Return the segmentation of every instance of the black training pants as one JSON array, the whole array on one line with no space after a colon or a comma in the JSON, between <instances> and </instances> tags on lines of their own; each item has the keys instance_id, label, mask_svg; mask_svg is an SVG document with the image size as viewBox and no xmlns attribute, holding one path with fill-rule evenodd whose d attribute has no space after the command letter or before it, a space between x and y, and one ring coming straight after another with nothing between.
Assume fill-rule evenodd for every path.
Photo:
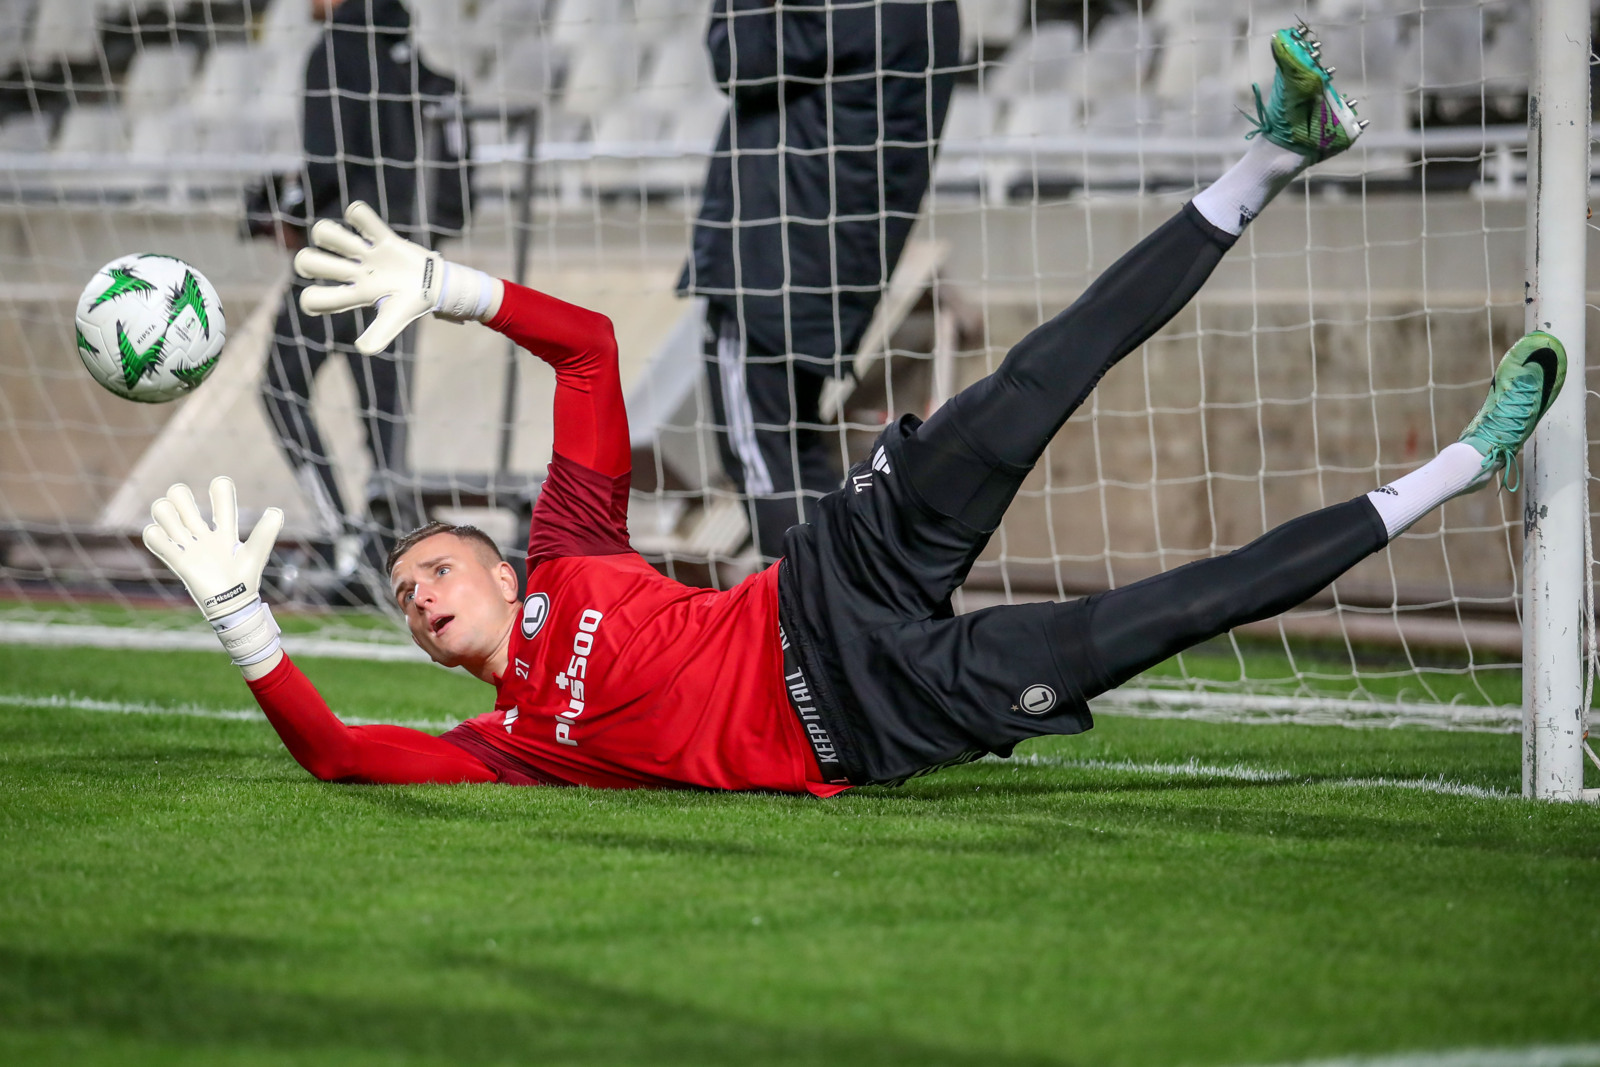
<instances>
[{"instance_id":1,"label":"black training pants","mask_svg":"<svg viewBox=\"0 0 1600 1067\"><path fill-rule=\"evenodd\" d=\"M827 724L852 782L888 782L987 752L1005 753L1028 736L1080 732L1092 724L1086 701L1183 649L1240 625L1275 615L1304 601L1386 542L1384 524L1365 497L1300 517L1228 555L1195 562L1129 586L1066 603L1002 606L952 618L948 602L993 534L1019 486L1057 431L1112 366L1143 343L1193 297L1234 240L1187 206L1108 269L1073 305L1016 344L996 372L964 390L922 424L909 416L884 431L869 458L848 471L843 489L819 501L813 525L791 531L780 586L780 611L811 685L835 716Z\"/></svg>"}]
</instances>

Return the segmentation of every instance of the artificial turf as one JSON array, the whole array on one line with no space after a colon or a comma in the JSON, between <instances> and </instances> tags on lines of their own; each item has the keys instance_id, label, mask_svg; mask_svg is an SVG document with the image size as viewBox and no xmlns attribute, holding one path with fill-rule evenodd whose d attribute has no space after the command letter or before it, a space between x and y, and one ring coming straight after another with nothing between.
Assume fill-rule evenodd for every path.
<instances>
[{"instance_id":1,"label":"artificial turf","mask_svg":"<svg viewBox=\"0 0 1600 1067\"><path fill-rule=\"evenodd\" d=\"M460 787L366 787L317 784L291 761L265 722L26 704L64 696L214 710L250 708L248 692L220 655L0 648L0 1061L5 1063L1072 1064L1086 1065L1267 1064L1349 1054L1582 1043L1600 1039L1593 969L1600 958L1600 809L1516 800L1518 739L1506 735L1219 725L1104 717L1088 736L1028 743L1013 761L972 764L890 790L862 790L827 801L778 796ZM441 722L488 708L482 684L426 666L306 660L302 664L339 711L369 719Z\"/></svg>"}]
</instances>

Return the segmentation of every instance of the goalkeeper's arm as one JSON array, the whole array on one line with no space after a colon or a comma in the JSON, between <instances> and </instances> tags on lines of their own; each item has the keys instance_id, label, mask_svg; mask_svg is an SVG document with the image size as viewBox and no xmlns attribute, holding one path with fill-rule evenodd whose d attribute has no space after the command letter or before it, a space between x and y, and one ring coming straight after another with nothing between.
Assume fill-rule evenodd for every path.
<instances>
[{"instance_id":1,"label":"goalkeeper's arm","mask_svg":"<svg viewBox=\"0 0 1600 1067\"><path fill-rule=\"evenodd\" d=\"M144 543L181 579L246 679L264 712L295 759L308 771L321 780L395 784L496 781L498 775L473 755L435 735L396 726L347 726L334 715L314 687L282 651L279 628L259 592L262 571L284 517L279 509L269 507L247 541L239 542L235 488L230 478L218 477L210 487L213 523L206 523L188 486L177 484L151 506L153 523L144 530Z\"/></svg>"}]
</instances>

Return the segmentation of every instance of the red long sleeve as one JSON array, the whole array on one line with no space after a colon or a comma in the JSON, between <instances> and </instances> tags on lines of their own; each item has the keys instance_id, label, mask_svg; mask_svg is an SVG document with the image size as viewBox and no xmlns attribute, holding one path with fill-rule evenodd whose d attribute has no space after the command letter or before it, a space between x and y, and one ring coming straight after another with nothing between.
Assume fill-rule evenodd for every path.
<instances>
[{"instance_id":1,"label":"red long sleeve","mask_svg":"<svg viewBox=\"0 0 1600 1067\"><path fill-rule=\"evenodd\" d=\"M607 317L507 281L501 307L489 325L552 366L556 375L553 420L553 454L534 510L529 534L528 563L530 572L545 561L564 557L620 554L631 551L626 522L631 465L631 448L628 422L621 389L614 332Z\"/></svg>"},{"instance_id":2,"label":"red long sleeve","mask_svg":"<svg viewBox=\"0 0 1600 1067\"><path fill-rule=\"evenodd\" d=\"M605 316L507 281L501 307L488 325L551 365L556 375L553 433L555 453L609 479L625 475L632 469L628 422L619 377L616 343L611 323Z\"/></svg>"},{"instance_id":3,"label":"red long sleeve","mask_svg":"<svg viewBox=\"0 0 1600 1067\"><path fill-rule=\"evenodd\" d=\"M408 728L387 725L347 726L332 713L318 691L286 655L280 664L265 677L248 683L259 704L292 755L307 771L320 780L372 784L399 784L495 782L499 776L478 758L440 737Z\"/></svg>"}]
</instances>

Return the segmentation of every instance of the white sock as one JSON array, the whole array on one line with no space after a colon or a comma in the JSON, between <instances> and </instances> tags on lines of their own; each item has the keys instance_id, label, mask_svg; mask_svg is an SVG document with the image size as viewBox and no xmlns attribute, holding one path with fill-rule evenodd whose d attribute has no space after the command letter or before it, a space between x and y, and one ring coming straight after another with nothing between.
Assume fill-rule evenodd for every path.
<instances>
[{"instance_id":1,"label":"white sock","mask_svg":"<svg viewBox=\"0 0 1600 1067\"><path fill-rule=\"evenodd\" d=\"M1238 236L1272 199L1310 164L1303 155L1272 143L1262 135L1251 141L1245 155L1211 185L1197 195L1191 202L1210 223L1231 234Z\"/></svg>"},{"instance_id":2,"label":"white sock","mask_svg":"<svg viewBox=\"0 0 1600 1067\"><path fill-rule=\"evenodd\" d=\"M1390 540L1402 532L1425 514L1468 489L1482 474L1483 456L1472 446L1464 442L1456 442L1446 447L1436 458L1393 482L1366 495L1384 521Z\"/></svg>"}]
</instances>

